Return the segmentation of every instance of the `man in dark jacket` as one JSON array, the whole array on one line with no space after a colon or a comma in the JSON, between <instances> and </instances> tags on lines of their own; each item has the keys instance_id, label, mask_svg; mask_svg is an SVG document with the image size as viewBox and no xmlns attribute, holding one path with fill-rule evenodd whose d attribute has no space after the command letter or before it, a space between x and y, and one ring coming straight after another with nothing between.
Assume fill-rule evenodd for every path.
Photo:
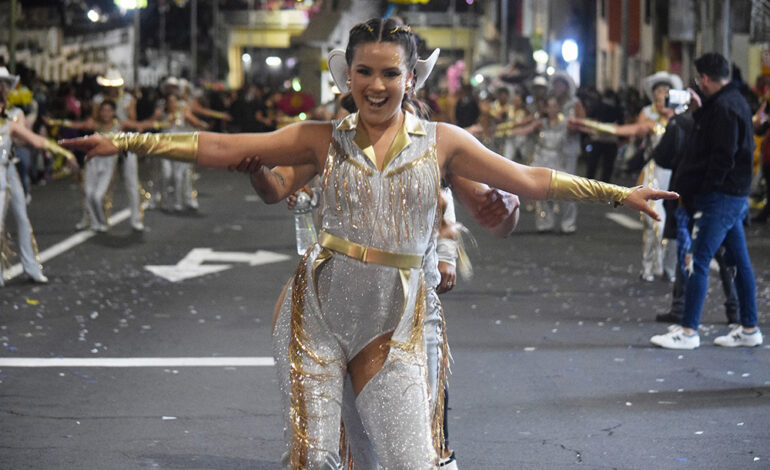
<instances>
[{"instance_id":1,"label":"man in dark jacket","mask_svg":"<svg viewBox=\"0 0 770 470\"><path fill-rule=\"evenodd\" d=\"M681 194L684 205L693 208L692 271L686 285L684 317L681 326L669 330L666 334L653 336L650 342L661 347L672 349L693 349L699 347L700 339L697 330L708 285L709 263L723 243L736 268L736 284L740 308L740 325L724 336L717 337L713 342L720 346L757 346L762 344L762 335L757 326L756 290L755 279L746 245L743 221L748 213L748 197L751 183L752 159L754 147L752 117L748 104L735 86L729 83L729 64L725 58L715 53L707 53L695 61L698 85L706 98L702 105L694 112L695 126L686 154L678 167L673 186ZM693 106L698 107L699 97L693 92Z\"/></svg>"},{"instance_id":2,"label":"man in dark jacket","mask_svg":"<svg viewBox=\"0 0 770 470\"><path fill-rule=\"evenodd\" d=\"M677 243L678 260L672 294L671 311L656 316L656 321L678 325L682 323L684 314L685 290L689 271L686 267L687 263L686 258L691 242L692 221L688 210L683 206L679 207L680 200L667 200L663 202L666 213L663 237L670 243ZM675 184L678 165L687 152L688 141L695 128L695 122L691 112L687 110L674 116L669 120L665 133L653 151L652 157L660 167L672 170L670 190L676 191ZM738 294L734 286L735 268L727 263L725 253L726 249L723 245L717 252L715 259L719 266L719 272L726 300L725 305L728 324L738 324Z\"/></svg>"}]
</instances>

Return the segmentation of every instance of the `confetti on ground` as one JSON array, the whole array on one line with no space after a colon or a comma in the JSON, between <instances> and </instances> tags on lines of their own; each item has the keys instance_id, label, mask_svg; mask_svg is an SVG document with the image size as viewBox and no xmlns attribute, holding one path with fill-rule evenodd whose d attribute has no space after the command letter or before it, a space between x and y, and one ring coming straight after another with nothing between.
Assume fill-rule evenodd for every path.
<instances>
[{"instance_id":1,"label":"confetti on ground","mask_svg":"<svg viewBox=\"0 0 770 470\"><path fill-rule=\"evenodd\" d=\"M701 431L697 431L693 434L697 435L701 435L705 432Z\"/></svg>"},{"instance_id":2,"label":"confetti on ground","mask_svg":"<svg viewBox=\"0 0 770 470\"><path fill-rule=\"evenodd\" d=\"M38 305L39 303L39 301L37 300L27 298L26 301L27 304L30 305Z\"/></svg>"},{"instance_id":3,"label":"confetti on ground","mask_svg":"<svg viewBox=\"0 0 770 470\"><path fill-rule=\"evenodd\" d=\"M171 416L164 416L163 415L162 420L166 421L167 420L175 420L178 418Z\"/></svg>"},{"instance_id":4,"label":"confetti on ground","mask_svg":"<svg viewBox=\"0 0 770 470\"><path fill-rule=\"evenodd\" d=\"M536 350L536 348L534 347L525 347L524 350L526 352L531 352Z\"/></svg>"}]
</instances>

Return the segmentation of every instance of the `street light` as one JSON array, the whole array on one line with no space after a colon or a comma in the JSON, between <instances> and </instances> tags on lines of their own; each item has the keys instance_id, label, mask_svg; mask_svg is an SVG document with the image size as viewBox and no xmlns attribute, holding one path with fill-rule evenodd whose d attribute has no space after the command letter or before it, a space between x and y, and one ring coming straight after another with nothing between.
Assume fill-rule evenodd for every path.
<instances>
[{"instance_id":1,"label":"street light","mask_svg":"<svg viewBox=\"0 0 770 470\"><path fill-rule=\"evenodd\" d=\"M98 22L100 20L100 16L99 12L93 9L91 9L87 12L87 16L90 21L94 23Z\"/></svg>"},{"instance_id":2,"label":"street light","mask_svg":"<svg viewBox=\"0 0 770 470\"><path fill-rule=\"evenodd\" d=\"M578 46L576 42L572 39L566 39L562 44L561 52L563 57L564 61L568 63L573 62L578 59Z\"/></svg>"}]
</instances>

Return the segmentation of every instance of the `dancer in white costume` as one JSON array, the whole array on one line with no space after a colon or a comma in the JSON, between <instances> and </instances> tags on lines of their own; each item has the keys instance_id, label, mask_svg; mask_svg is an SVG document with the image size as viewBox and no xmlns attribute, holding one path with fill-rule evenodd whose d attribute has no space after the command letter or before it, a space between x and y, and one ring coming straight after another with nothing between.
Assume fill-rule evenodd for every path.
<instances>
[{"instance_id":1,"label":"dancer in white costume","mask_svg":"<svg viewBox=\"0 0 770 470\"><path fill-rule=\"evenodd\" d=\"M212 167L226 168L256 154L267 165L314 164L322 179L320 243L308 250L300 262L280 312L273 335L275 356L284 405L286 449L285 468L338 469L341 465L340 446L341 403L344 379L349 376L356 396L356 406L381 467L389 469L435 469L438 464L432 425L423 334L425 286L421 267L435 227L441 175L458 175L533 199L574 199L621 204L659 217L645 202L650 199L675 198L677 194L646 188L625 188L542 168L523 167L488 150L465 131L451 125L422 121L409 112L412 88L423 76L417 69L416 39L410 29L390 19L372 19L351 29L347 51L330 53L330 62L344 59L351 93L359 112L336 122L298 122L271 133L223 135L213 133L96 135L64 142L68 146L86 151L89 156L114 154L118 149L164 158L181 159Z\"/></svg>"},{"instance_id":2,"label":"dancer in white costume","mask_svg":"<svg viewBox=\"0 0 770 470\"><path fill-rule=\"evenodd\" d=\"M33 282L47 283L48 279L43 273L38 256L36 242L28 216L25 196L19 175L15 165L12 150L15 141L42 150L66 157L69 167L77 170L77 164L73 154L52 141L33 133L24 125L24 113L18 108L7 110L5 105L8 92L15 88L19 80L18 76L10 74L5 67L0 67L0 286L4 285L4 266L10 261L7 255L8 247L5 237L6 228L5 223L6 216L9 211L15 216L21 263L25 272Z\"/></svg>"},{"instance_id":3,"label":"dancer in white costume","mask_svg":"<svg viewBox=\"0 0 770 470\"><path fill-rule=\"evenodd\" d=\"M94 108L93 118L98 120L99 107L103 101L110 100L114 102L116 107L115 112L119 123L128 123L123 129L145 130L145 128L130 125L137 121L136 106L136 98L123 90L124 80L120 73L117 69L111 68L104 75L97 77L97 83L103 87L103 93L97 94L92 100ZM135 231L144 231L144 215L142 203L144 192L139 184L138 165L137 155L132 152L120 153L118 162L121 169L130 211L130 224Z\"/></svg>"},{"instance_id":4,"label":"dancer in white costume","mask_svg":"<svg viewBox=\"0 0 770 470\"><path fill-rule=\"evenodd\" d=\"M671 176L671 170L660 167L652 158L652 153L664 134L669 120L674 114L674 110L666 107L666 100L670 89L682 89L682 81L679 76L661 71L644 78L644 89L647 96L653 103L644 107L633 124L617 125L610 123L602 123L587 119L571 119L570 124L588 132L601 132L624 137L639 137L644 139L644 156L646 163L639 176L639 184L647 187L668 188ZM650 201L650 206L662 216L660 221L643 218L644 227L642 253L642 271L639 278L650 283L657 276L663 276L669 280L674 280L677 260L675 241L663 239L663 228L665 224L665 212L661 201Z\"/></svg>"},{"instance_id":5,"label":"dancer in white costume","mask_svg":"<svg viewBox=\"0 0 770 470\"><path fill-rule=\"evenodd\" d=\"M81 221L76 225L77 229L89 228L97 232L105 232L109 229L108 214L111 204L105 199L113 179L118 159L118 153L108 158L88 161L85 166L83 185L85 212ZM121 120L117 117L117 106L114 101L103 98L97 109L97 116L83 121L73 121L62 119L43 119L49 125L70 128L80 130L108 133L124 130L137 130L141 131L158 126L151 121L139 122L128 119ZM129 203L136 204L136 210L139 217L138 222L142 222L139 206L138 176L126 178L136 190L136 200ZM143 230L143 224L136 225L137 220L132 219L132 227L138 231ZM132 159L136 163L136 154L130 154L126 159L126 166ZM124 166L124 172L131 174L131 169ZM132 218L134 213L132 207Z\"/></svg>"}]
</instances>

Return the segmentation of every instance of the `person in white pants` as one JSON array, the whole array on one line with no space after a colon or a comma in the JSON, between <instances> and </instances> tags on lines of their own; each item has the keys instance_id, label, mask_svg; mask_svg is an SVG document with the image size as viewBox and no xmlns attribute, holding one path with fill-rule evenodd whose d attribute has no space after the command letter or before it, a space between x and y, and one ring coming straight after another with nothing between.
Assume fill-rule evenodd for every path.
<instances>
[{"instance_id":1,"label":"person in white pants","mask_svg":"<svg viewBox=\"0 0 770 470\"><path fill-rule=\"evenodd\" d=\"M8 246L5 241L5 219L8 212L12 213L16 222L20 258L23 269L32 281L38 283L47 283L48 279L43 273L31 224L28 217L25 196L19 175L15 165L12 152L14 141L18 143L65 156L71 169L77 169L77 164L73 154L62 148L52 141L35 134L24 125L24 113L18 108L7 110L5 105L8 92L16 86L19 80L18 76L10 74L5 67L0 67L0 259L0 286L4 285L3 261L8 260L7 254Z\"/></svg>"}]
</instances>

